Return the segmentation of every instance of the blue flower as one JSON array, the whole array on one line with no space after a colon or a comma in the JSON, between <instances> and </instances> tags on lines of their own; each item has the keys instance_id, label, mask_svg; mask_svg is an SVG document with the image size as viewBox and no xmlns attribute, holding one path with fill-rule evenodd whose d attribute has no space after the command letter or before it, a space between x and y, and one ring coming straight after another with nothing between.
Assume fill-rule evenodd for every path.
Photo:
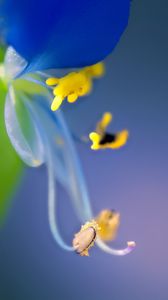
<instances>
[{"instance_id":1,"label":"blue flower","mask_svg":"<svg viewBox=\"0 0 168 300\"><path fill-rule=\"evenodd\" d=\"M124 255L130 252L135 246L134 242L128 242L126 249L118 250L109 247L103 240L109 240L108 236L115 236L119 221L118 215L103 211L96 219L92 212L84 178L71 134L66 124L63 113L59 108L65 98L70 102L75 102L79 97L87 95L91 90L94 78L99 77L103 72L102 64L86 67L102 59L114 48L127 24L129 11L129 1L124 0L88 1L83 2L66 0L62 1L50 0L46 2L32 1L26 2L6 0L2 8L2 14L3 24L0 28L6 43L13 46L8 48L3 66L0 69L0 74L8 88L5 110L5 118L7 133L15 149L25 163L33 168L45 163L48 171L48 201L49 223L54 238L59 245L66 250L72 251L82 249L80 255L87 255L89 249L96 239L97 245L106 252L117 255ZM67 245L62 238L58 230L56 212L56 180L60 183L67 191L80 222L91 221L83 226L80 232L76 235L72 246ZM109 143L109 135L104 132L109 122L104 118L99 124L98 133L100 145L105 135ZM79 67L86 66L81 70L67 74L67 70L63 70L61 78L55 77L59 72L54 68ZM100 223L107 232L107 225L103 222L108 219L108 232L98 234ZM51 107L55 112L51 111L50 104L53 99L52 90L55 97ZM110 143L115 141L114 135L110 135ZM43 71L50 68L54 69L49 72ZM103 148L98 146L98 141L96 141L96 148ZM103 125L103 131L99 129ZM114 214L115 218L110 222ZM54 89L50 88L54 84Z\"/></svg>"},{"instance_id":2,"label":"blue flower","mask_svg":"<svg viewBox=\"0 0 168 300\"><path fill-rule=\"evenodd\" d=\"M5 26L4 34L6 42L10 45L23 57L28 61L29 68L34 70L56 68L81 67L94 64L104 59L115 47L128 23L128 19L130 6L130 0L87 0L83 1L75 0L50 0L46 1L36 0L23 1L19 0L4 0L1 5L1 18Z\"/></svg>"}]
</instances>

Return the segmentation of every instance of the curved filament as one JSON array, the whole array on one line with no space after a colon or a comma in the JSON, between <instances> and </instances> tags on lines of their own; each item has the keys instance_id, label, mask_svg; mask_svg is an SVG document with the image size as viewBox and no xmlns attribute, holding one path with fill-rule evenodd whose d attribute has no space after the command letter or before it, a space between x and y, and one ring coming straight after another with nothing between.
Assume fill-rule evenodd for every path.
<instances>
[{"instance_id":1,"label":"curved filament","mask_svg":"<svg viewBox=\"0 0 168 300\"><path fill-rule=\"evenodd\" d=\"M123 256L130 253L134 249L136 245L134 241L128 242L127 243L127 247L122 249L116 249L112 248L102 241L101 239L97 238L96 243L100 249L109 254L119 256Z\"/></svg>"},{"instance_id":2,"label":"curved filament","mask_svg":"<svg viewBox=\"0 0 168 300\"><path fill-rule=\"evenodd\" d=\"M57 224L56 209L56 186L54 178L55 173L53 170L53 166L52 161L48 150L48 165L47 163L48 169L48 211L49 223L52 234L56 242L65 250L70 251L74 251L74 248L65 244L59 232Z\"/></svg>"},{"instance_id":3,"label":"curved filament","mask_svg":"<svg viewBox=\"0 0 168 300\"><path fill-rule=\"evenodd\" d=\"M34 100L34 105L30 104L34 113L34 116L38 119L39 125L44 134L45 154L45 159L48 170L48 212L50 228L55 241L64 249L68 251L74 251L74 248L66 244L63 240L58 230L56 210L56 198L55 179L59 180L62 183L69 193L73 205L76 211L78 217L81 222L84 222L92 219L93 217L88 194L84 178L77 154L69 131L63 117L63 115L60 110L55 113L51 112L49 105L46 100L41 96ZM121 256L125 255L131 252L135 246L135 242L129 242L127 248L118 250L112 248L107 245L98 237L96 242L99 248L109 254ZM55 143L54 145L52 142L53 134L58 134L61 139L61 148L59 151L59 144ZM59 156L60 168L53 162L57 161ZM48 94L48 100L50 103L50 94ZM56 160L55 156L58 156ZM64 180L61 178L64 177Z\"/></svg>"},{"instance_id":4,"label":"curved filament","mask_svg":"<svg viewBox=\"0 0 168 300\"><path fill-rule=\"evenodd\" d=\"M38 128L42 130L43 132L42 138L45 146L45 152L46 156L45 156L48 173L48 215L50 228L54 239L58 244L61 247L65 250L70 251L74 251L74 249L72 246L68 246L64 241L61 236L58 229L56 213L56 188L55 179L56 175L55 171L53 167L53 161L51 152L50 148L50 144L47 137L47 133L44 129L43 126L38 117L37 111L35 110L35 106L31 104L31 102L23 94L24 101L26 105L26 106L30 112L34 117L36 121Z\"/></svg>"},{"instance_id":5,"label":"curved filament","mask_svg":"<svg viewBox=\"0 0 168 300\"><path fill-rule=\"evenodd\" d=\"M51 145L52 136L49 134L56 135L56 133L61 140L61 145L59 150L59 145L55 144L52 144L53 149L51 149L52 155L53 162L58 161L58 158L55 156L59 156L59 164L61 163L61 167L57 171L56 177L64 186L67 190L69 194L78 217L80 221L84 222L89 220L93 218L86 186L82 172L71 136L68 129L66 125L61 111L57 111L56 113L51 112L49 107L46 102L42 101L38 101L39 106L38 108L38 112L43 119L43 127L45 131L47 131L48 138L50 139L50 147ZM63 179L60 173L61 169L65 179ZM55 163L56 168L57 170L57 166Z\"/></svg>"}]
</instances>

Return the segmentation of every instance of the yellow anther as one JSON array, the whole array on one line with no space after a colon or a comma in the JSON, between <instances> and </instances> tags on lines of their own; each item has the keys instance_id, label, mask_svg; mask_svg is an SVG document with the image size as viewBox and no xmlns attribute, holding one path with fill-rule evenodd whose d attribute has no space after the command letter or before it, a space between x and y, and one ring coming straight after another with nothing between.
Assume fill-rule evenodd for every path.
<instances>
[{"instance_id":1,"label":"yellow anther","mask_svg":"<svg viewBox=\"0 0 168 300\"><path fill-rule=\"evenodd\" d=\"M47 79L46 84L51 85L56 85L53 90L53 95L54 93L55 97L51 106L52 111L53 110L57 110L60 106L65 98L67 98L68 103L72 103L77 100L79 96L83 96L88 94L91 90L92 86L92 82L89 76L82 72L73 72L59 79L57 78L51 78Z\"/></svg>"},{"instance_id":2,"label":"yellow anther","mask_svg":"<svg viewBox=\"0 0 168 300\"><path fill-rule=\"evenodd\" d=\"M105 113L100 121L97 125L96 130L95 132L90 133L89 137L92 142L91 148L92 150L105 149L109 148L110 149L117 149L125 145L128 139L129 134L127 130L123 130L115 134L111 134L106 132L106 129L107 127L110 123L112 119L112 117L111 113Z\"/></svg>"},{"instance_id":3,"label":"yellow anther","mask_svg":"<svg viewBox=\"0 0 168 300\"><path fill-rule=\"evenodd\" d=\"M75 251L82 256L89 256L89 254L88 252L90 248L94 246L94 243L97 236L97 233L100 229L96 221L94 220L91 221L86 223L82 226L80 230L75 236L73 240L73 246Z\"/></svg>"},{"instance_id":4,"label":"yellow anther","mask_svg":"<svg viewBox=\"0 0 168 300\"><path fill-rule=\"evenodd\" d=\"M102 62L96 64L95 65L89 66L85 68L84 69L83 71L89 76L94 77L92 78L96 77L94 78L102 77L104 75L105 71L104 63Z\"/></svg>"},{"instance_id":5,"label":"yellow anther","mask_svg":"<svg viewBox=\"0 0 168 300\"><path fill-rule=\"evenodd\" d=\"M110 241L114 240L117 234L118 229L120 224L120 215L119 213L112 210L110 210L106 209L106 210L101 211L99 215L97 216L96 221L100 229L98 233L99 237L104 241Z\"/></svg>"},{"instance_id":6,"label":"yellow anther","mask_svg":"<svg viewBox=\"0 0 168 300\"><path fill-rule=\"evenodd\" d=\"M59 79L57 78L49 78L46 80L46 84L50 86L55 85L59 83Z\"/></svg>"},{"instance_id":7,"label":"yellow anther","mask_svg":"<svg viewBox=\"0 0 168 300\"><path fill-rule=\"evenodd\" d=\"M83 225L81 226L81 230L79 231L84 231L86 229L90 227L93 227L94 228L96 232L100 230L100 228L96 221L94 219L92 220L87 222Z\"/></svg>"},{"instance_id":8,"label":"yellow anther","mask_svg":"<svg viewBox=\"0 0 168 300\"><path fill-rule=\"evenodd\" d=\"M59 108L61 105L63 100L61 96L56 96L53 101L51 105L51 110L54 111L58 109L59 109Z\"/></svg>"},{"instance_id":9,"label":"yellow anther","mask_svg":"<svg viewBox=\"0 0 168 300\"><path fill-rule=\"evenodd\" d=\"M105 112L107 113L104 113L101 120L100 121L99 123L98 121L96 128L96 132L101 133L99 134L104 134L105 131L109 124L111 123L112 119L112 114L109 112Z\"/></svg>"},{"instance_id":10,"label":"yellow anther","mask_svg":"<svg viewBox=\"0 0 168 300\"><path fill-rule=\"evenodd\" d=\"M91 149L94 150L98 150L100 148L99 143L101 138L99 134L95 132L91 132L93 133L90 133L89 137L92 142Z\"/></svg>"},{"instance_id":11,"label":"yellow anther","mask_svg":"<svg viewBox=\"0 0 168 300\"><path fill-rule=\"evenodd\" d=\"M73 93L67 96L67 100L69 103L73 103L74 102L78 99L78 95L75 93Z\"/></svg>"},{"instance_id":12,"label":"yellow anther","mask_svg":"<svg viewBox=\"0 0 168 300\"><path fill-rule=\"evenodd\" d=\"M108 145L108 148L115 149L117 149L125 145L127 141L129 136L129 132L126 130L124 130L116 134L116 140Z\"/></svg>"},{"instance_id":13,"label":"yellow anther","mask_svg":"<svg viewBox=\"0 0 168 300\"><path fill-rule=\"evenodd\" d=\"M103 75L104 71L104 67L103 63L98 63L98 64L88 67L84 68L81 70L77 72L72 72L61 78L49 78L46 80L46 84L50 86L53 86L53 93L55 97L53 101L54 102L51 106L51 110L55 110L59 109L60 105L62 104L63 100L67 98L67 102L72 103L76 102L79 97L87 95L91 92L93 78L99 77Z\"/></svg>"}]
</instances>

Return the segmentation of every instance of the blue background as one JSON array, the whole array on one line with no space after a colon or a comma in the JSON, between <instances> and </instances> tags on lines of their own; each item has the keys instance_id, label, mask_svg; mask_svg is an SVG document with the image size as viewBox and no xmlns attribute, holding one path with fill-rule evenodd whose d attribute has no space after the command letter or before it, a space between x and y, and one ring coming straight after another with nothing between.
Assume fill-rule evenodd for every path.
<instances>
[{"instance_id":1,"label":"blue background","mask_svg":"<svg viewBox=\"0 0 168 300\"><path fill-rule=\"evenodd\" d=\"M121 212L121 225L117 239L114 245L118 247L125 246L125 241L134 239L137 243L137 247L132 254L125 257L115 257L104 253L96 248L92 249L90 258L82 258L72 253L65 252L55 244L49 230L47 212L47 176L45 167L37 169L27 169L22 185L15 198L6 224L0 234L0 300L7 300L62 300L66 299L95 300L168 300L168 259L167 255L168 241L168 186L167 182L168 168L168 135L167 103L168 89L167 81L168 75L168 41L167 37L168 19L168 5L166 0L156 1L149 0L133 1L129 26L119 44L111 56L107 60L107 72L105 77L96 84L93 94L76 108L71 111L67 108L66 117L74 132L78 123L79 130L83 133L85 128L96 121L96 115L93 114L99 105L98 110L109 110L113 112L114 118L111 128L115 130L127 127L130 132L130 138L126 147L118 151L93 152L85 145L77 144L88 186L93 209L96 215L104 207L114 208ZM59 201L58 214L63 236L70 242L73 234L80 226L70 205L68 197L59 186L58 193ZM91 109L87 111L91 102Z\"/></svg>"}]
</instances>

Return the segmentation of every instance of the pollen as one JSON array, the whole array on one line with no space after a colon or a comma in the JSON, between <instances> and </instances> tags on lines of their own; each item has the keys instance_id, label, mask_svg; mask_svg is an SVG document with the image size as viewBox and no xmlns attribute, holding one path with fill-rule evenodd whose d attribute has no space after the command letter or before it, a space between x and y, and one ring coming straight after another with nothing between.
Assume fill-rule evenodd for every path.
<instances>
[{"instance_id":1,"label":"pollen","mask_svg":"<svg viewBox=\"0 0 168 300\"><path fill-rule=\"evenodd\" d=\"M104 209L106 210L102 210L98 216L96 217L96 221L100 229L98 233L99 237L104 241L113 241L115 238L117 234L118 229L120 224L120 214L114 210Z\"/></svg>"},{"instance_id":2,"label":"pollen","mask_svg":"<svg viewBox=\"0 0 168 300\"><path fill-rule=\"evenodd\" d=\"M51 105L51 109L54 111L59 109L61 106L63 102L66 98L69 103L73 103L77 101L79 97L85 96L89 94L91 92L93 83L93 79L101 77L104 73L104 65L103 63L99 63L92 66L86 67L77 72L72 72L60 78L49 78L46 80L46 84L53 87L53 93L54 97L53 101Z\"/></svg>"},{"instance_id":3,"label":"pollen","mask_svg":"<svg viewBox=\"0 0 168 300\"><path fill-rule=\"evenodd\" d=\"M108 133L106 130L112 120L112 114L108 112L106 112L102 117L102 118L97 124L95 132L91 132L89 135L89 137L92 142L91 148L92 150L107 149L117 149L125 145L128 139L129 134L127 130L125 129L119 132L115 133Z\"/></svg>"},{"instance_id":4,"label":"pollen","mask_svg":"<svg viewBox=\"0 0 168 300\"><path fill-rule=\"evenodd\" d=\"M85 67L83 70L83 72L89 76L91 76L93 78L98 78L103 76L105 72L105 67L103 62L100 62L96 64L88 67Z\"/></svg>"},{"instance_id":5,"label":"pollen","mask_svg":"<svg viewBox=\"0 0 168 300\"><path fill-rule=\"evenodd\" d=\"M93 248L97 235L97 233L100 229L96 221L94 220L91 221L86 223L82 226L81 227L80 231L76 234L75 235L73 241L73 247L76 252L82 256L89 256L89 251L92 246Z\"/></svg>"}]
</instances>

